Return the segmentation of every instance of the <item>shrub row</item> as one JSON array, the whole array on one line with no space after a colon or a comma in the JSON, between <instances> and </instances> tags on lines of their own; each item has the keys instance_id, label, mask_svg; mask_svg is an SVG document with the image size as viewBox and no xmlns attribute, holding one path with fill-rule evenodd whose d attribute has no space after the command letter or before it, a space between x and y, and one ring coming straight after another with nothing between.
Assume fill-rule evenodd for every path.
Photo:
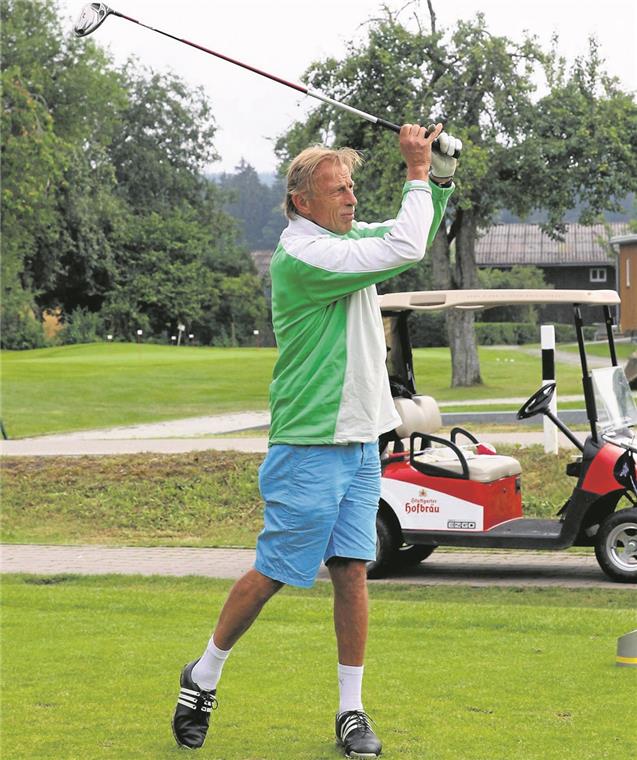
<instances>
[{"instance_id":1,"label":"shrub row","mask_svg":"<svg viewBox=\"0 0 637 760\"><path fill-rule=\"evenodd\" d=\"M520 345L540 342L540 324L528 322L475 322L475 328L478 345ZM419 347L448 346L448 339L446 330L444 313L432 313L412 314L409 324L413 347ZM575 326L567 324L554 324L556 343L571 343L576 341ZM589 340L593 338L597 330L595 326L585 326L584 331L585 339Z\"/></svg>"}]
</instances>

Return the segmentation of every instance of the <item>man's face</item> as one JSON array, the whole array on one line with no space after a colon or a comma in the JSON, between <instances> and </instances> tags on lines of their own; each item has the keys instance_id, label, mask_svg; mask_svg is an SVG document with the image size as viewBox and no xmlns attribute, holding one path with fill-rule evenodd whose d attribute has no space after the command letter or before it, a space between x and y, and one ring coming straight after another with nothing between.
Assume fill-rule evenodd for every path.
<instances>
[{"instance_id":1,"label":"man's face","mask_svg":"<svg viewBox=\"0 0 637 760\"><path fill-rule=\"evenodd\" d=\"M314 179L315 188L313 192L296 196L295 201L297 208L302 215L324 228L339 234L345 234L351 230L357 201L353 191L354 187L349 169L340 163L329 160L323 160L317 168Z\"/></svg>"}]
</instances>

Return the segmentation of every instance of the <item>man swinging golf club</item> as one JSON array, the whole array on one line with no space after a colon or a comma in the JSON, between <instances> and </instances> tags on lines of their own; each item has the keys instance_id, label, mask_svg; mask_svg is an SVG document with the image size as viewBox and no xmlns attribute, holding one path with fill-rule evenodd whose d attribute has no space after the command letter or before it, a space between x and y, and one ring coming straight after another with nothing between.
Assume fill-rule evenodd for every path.
<instances>
[{"instance_id":1,"label":"man swinging golf club","mask_svg":"<svg viewBox=\"0 0 637 760\"><path fill-rule=\"evenodd\" d=\"M442 124L428 129L407 123L400 128L399 145L407 168L400 209L395 220L377 224L355 222L356 199L351 175L362 159L353 149L307 148L291 162L287 177L286 216L290 219L271 262L273 320L279 352L270 389L271 423L268 453L259 471L260 490L265 502L264 527L258 539L255 565L231 589L204 654L184 667L172 727L179 746L201 748L208 730L211 712L217 705L216 691L222 668L232 648L257 617L266 602L286 584L311 588L322 560L326 563L334 589L334 618L338 655L339 704L336 716L336 738L348 758L376 758L382 749L364 710L361 693L368 620L366 562L375 558L375 521L380 495L380 468L377 438L401 423L392 401L385 365L385 340L375 285L394 276L421 261L438 228L453 187L452 181L460 142L442 132ZM443 152L431 154L434 138Z\"/></svg>"}]
</instances>

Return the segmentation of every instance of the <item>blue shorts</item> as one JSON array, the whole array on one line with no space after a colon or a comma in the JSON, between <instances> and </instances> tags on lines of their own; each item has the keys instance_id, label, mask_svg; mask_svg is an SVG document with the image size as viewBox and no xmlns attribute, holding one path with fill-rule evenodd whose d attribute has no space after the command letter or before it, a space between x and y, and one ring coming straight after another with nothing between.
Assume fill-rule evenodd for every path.
<instances>
[{"instance_id":1,"label":"blue shorts","mask_svg":"<svg viewBox=\"0 0 637 760\"><path fill-rule=\"evenodd\" d=\"M264 528L258 538L255 568L263 575L286 584L303 587L312 587L321 563L333 557L373 560L376 554L376 534L375 521L380 495L380 465L377 442L340 445L272 445L259 471L259 485L265 503Z\"/></svg>"}]
</instances>

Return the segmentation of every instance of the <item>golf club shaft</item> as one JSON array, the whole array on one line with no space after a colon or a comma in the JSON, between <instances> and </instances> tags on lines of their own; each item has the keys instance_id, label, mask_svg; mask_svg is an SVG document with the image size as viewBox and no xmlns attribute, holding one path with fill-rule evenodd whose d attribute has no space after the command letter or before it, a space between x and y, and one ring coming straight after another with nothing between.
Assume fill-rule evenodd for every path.
<instances>
[{"instance_id":1,"label":"golf club shaft","mask_svg":"<svg viewBox=\"0 0 637 760\"><path fill-rule=\"evenodd\" d=\"M243 68L264 77L335 107L342 109L362 118L373 124L392 131L396 133L400 132L401 127L398 125L333 99L319 92L289 81L216 51L149 25L115 10L110 9L110 13L162 35ZM432 146L434 150L440 150L437 139Z\"/></svg>"}]
</instances>

